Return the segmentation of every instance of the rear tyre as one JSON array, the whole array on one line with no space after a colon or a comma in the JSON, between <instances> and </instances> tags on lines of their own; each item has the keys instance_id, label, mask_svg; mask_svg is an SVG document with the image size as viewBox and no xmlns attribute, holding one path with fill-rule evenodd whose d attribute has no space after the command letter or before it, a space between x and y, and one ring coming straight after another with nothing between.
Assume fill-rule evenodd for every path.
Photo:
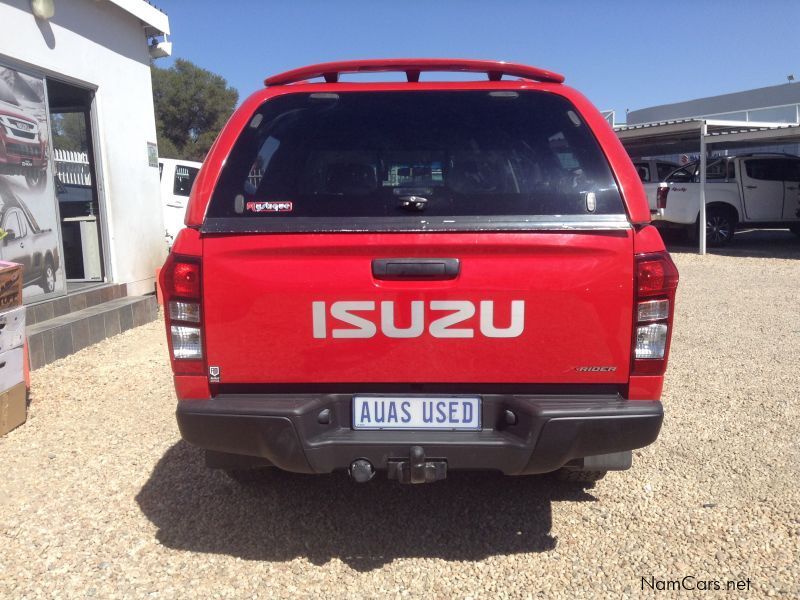
<instances>
[{"instance_id":1,"label":"rear tyre","mask_svg":"<svg viewBox=\"0 0 800 600\"><path fill-rule=\"evenodd\" d=\"M55 291L56 283L56 274L52 259L47 258L45 264L44 270L42 274L41 286L44 290L45 293L51 293Z\"/></svg>"},{"instance_id":2,"label":"rear tyre","mask_svg":"<svg viewBox=\"0 0 800 600\"><path fill-rule=\"evenodd\" d=\"M276 469L272 467L263 467L265 468L243 469L225 469L224 471L229 478L241 485L249 486L262 484L267 482L274 478Z\"/></svg>"},{"instance_id":3,"label":"rear tyre","mask_svg":"<svg viewBox=\"0 0 800 600\"><path fill-rule=\"evenodd\" d=\"M556 472L556 477L559 481L581 483L593 483L598 481L605 477L608 471L582 471L570 469L561 469Z\"/></svg>"},{"instance_id":4,"label":"rear tyre","mask_svg":"<svg viewBox=\"0 0 800 600\"><path fill-rule=\"evenodd\" d=\"M735 232L736 220L733 216L730 210L719 207L708 207L706 214L706 238L708 246L713 247L722 247L728 245L732 240Z\"/></svg>"}]
</instances>

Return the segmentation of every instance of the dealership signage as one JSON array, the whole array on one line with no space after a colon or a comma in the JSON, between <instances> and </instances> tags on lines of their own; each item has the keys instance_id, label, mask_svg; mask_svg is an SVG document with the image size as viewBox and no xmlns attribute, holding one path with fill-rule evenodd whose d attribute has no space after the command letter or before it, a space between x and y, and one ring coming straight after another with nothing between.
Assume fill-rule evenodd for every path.
<instances>
[{"instance_id":1,"label":"dealership signage","mask_svg":"<svg viewBox=\"0 0 800 600\"><path fill-rule=\"evenodd\" d=\"M0 260L23 264L23 296L26 301L39 296L53 295L66 292L66 284L57 205L55 192L52 153L45 82L43 78L34 76L0 65Z\"/></svg>"}]
</instances>

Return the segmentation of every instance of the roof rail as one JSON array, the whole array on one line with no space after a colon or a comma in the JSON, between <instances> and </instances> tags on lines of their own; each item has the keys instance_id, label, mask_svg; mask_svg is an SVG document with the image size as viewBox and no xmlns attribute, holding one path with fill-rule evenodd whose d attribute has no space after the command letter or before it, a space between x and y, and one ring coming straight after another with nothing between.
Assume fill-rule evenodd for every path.
<instances>
[{"instance_id":1,"label":"roof rail","mask_svg":"<svg viewBox=\"0 0 800 600\"><path fill-rule=\"evenodd\" d=\"M264 82L265 86L285 85L319 77L323 77L327 83L336 83L342 73L386 72L405 72L408 82L417 82L421 72L467 72L486 73L490 81L499 81L503 75L513 76L540 82L560 83L564 82L564 76L547 70L525 65L500 61L461 59L372 59L322 63L296 69L268 77Z\"/></svg>"}]
</instances>

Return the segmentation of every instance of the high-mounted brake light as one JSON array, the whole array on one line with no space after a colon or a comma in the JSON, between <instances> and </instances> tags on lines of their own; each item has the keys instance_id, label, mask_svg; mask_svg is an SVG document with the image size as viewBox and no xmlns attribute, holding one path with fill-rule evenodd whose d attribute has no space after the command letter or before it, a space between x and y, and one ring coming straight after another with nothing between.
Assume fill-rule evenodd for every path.
<instances>
[{"instance_id":1,"label":"high-mounted brake light","mask_svg":"<svg viewBox=\"0 0 800 600\"><path fill-rule=\"evenodd\" d=\"M644 254L636 256L635 277L635 305L632 347L632 375L663 375L666 365L671 335L675 294L679 278L678 272L667 251L658 253Z\"/></svg>"},{"instance_id":2,"label":"high-mounted brake light","mask_svg":"<svg viewBox=\"0 0 800 600\"><path fill-rule=\"evenodd\" d=\"M161 272L162 288L165 300L168 337L174 373L178 375L194 375L205 374L203 346L201 296L201 266L199 260L194 257L170 254Z\"/></svg>"}]
</instances>

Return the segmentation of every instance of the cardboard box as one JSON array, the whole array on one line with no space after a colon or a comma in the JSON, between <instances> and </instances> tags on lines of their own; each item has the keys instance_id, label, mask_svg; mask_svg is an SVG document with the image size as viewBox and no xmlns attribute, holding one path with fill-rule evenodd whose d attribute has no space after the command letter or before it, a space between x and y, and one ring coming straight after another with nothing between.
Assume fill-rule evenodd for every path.
<instances>
[{"instance_id":1,"label":"cardboard box","mask_svg":"<svg viewBox=\"0 0 800 600\"><path fill-rule=\"evenodd\" d=\"M6 311L22 305L22 296L23 280L22 265L10 262L0 261L0 311Z\"/></svg>"},{"instance_id":2,"label":"cardboard box","mask_svg":"<svg viewBox=\"0 0 800 600\"><path fill-rule=\"evenodd\" d=\"M0 392L6 391L21 383L24 383L23 353L23 348L20 347L0 353Z\"/></svg>"},{"instance_id":3,"label":"cardboard box","mask_svg":"<svg viewBox=\"0 0 800 600\"><path fill-rule=\"evenodd\" d=\"M24 423L27 417L27 391L24 383L20 383L12 388L0 394L0 437Z\"/></svg>"},{"instance_id":4,"label":"cardboard box","mask_svg":"<svg viewBox=\"0 0 800 600\"><path fill-rule=\"evenodd\" d=\"M23 346L25 339L26 307L21 306L14 309L0 313L0 352L4 352L8 350Z\"/></svg>"}]
</instances>

